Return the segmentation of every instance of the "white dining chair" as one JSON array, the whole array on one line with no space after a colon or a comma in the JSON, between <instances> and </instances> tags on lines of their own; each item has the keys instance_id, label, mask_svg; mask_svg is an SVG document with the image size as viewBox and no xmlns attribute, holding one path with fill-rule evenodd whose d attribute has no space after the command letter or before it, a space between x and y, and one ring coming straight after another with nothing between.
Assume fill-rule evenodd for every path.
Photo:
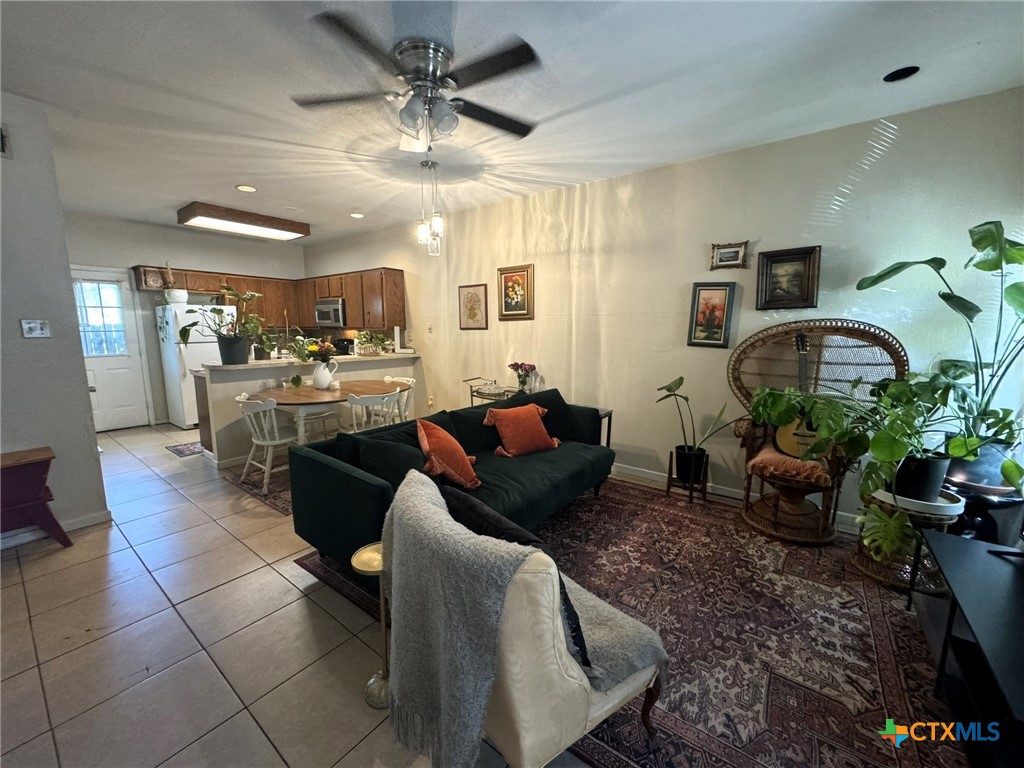
<instances>
[{"instance_id":1,"label":"white dining chair","mask_svg":"<svg viewBox=\"0 0 1024 768\"><path fill-rule=\"evenodd\" d=\"M398 377L393 377L389 375L384 377L385 383L389 384L397 382L408 384L408 389L404 391L400 392L397 407L397 413L394 419L397 422L403 422L409 419L407 414L413 411L408 402L411 400L416 382L416 378Z\"/></svg>"},{"instance_id":2,"label":"white dining chair","mask_svg":"<svg viewBox=\"0 0 1024 768\"><path fill-rule=\"evenodd\" d=\"M347 400L352 412L352 432L360 431L393 423L401 390L397 386L394 392L382 395L366 395L362 396L350 395Z\"/></svg>"},{"instance_id":3,"label":"white dining chair","mask_svg":"<svg viewBox=\"0 0 1024 768\"><path fill-rule=\"evenodd\" d=\"M276 413L277 403L273 398L262 401L250 400L245 393L235 398L239 405L244 420L250 431L253 444L241 476L244 481L251 467L262 469L264 474L263 495L268 493L271 472L287 469L287 463L273 469L273 461L275 448L297 443L298 435L294 428L279 429ZM263 464L254 459L259 448L264 448Z\"/></svg>"}]
</instances>

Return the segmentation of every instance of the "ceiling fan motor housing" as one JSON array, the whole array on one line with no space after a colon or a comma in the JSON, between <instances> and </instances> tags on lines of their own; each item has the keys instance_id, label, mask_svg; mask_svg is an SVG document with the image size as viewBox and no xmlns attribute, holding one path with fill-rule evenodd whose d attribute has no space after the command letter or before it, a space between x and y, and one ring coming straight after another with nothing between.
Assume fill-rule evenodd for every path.
<instances>
[{"instance_id":1,"label":"ceiling fan motor housing","mask_svg":"<svg viewBox=\"0 0 1024 768\"><path fill-rule=\"evenodd\" d=\"M440 88L452 88L455 84L446 78L451 66L452 52L440 44L426 40L411 39L402 41L395 46L393 53L399 64L402 78L411 86L418 81L429 81Z\"/></svg>"}]
</instances>

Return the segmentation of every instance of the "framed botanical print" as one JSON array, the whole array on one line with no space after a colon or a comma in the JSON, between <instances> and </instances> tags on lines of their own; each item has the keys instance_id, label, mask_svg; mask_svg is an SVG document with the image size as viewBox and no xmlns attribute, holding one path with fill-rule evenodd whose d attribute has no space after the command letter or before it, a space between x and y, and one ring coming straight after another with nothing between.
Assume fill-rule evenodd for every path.
<instances>
[{"instance_id":1,"label":"framed botanical print","mask_svg":"<svg viewBox=\"0 0 1024 768\"><path fill-rule=\"evenodd\" d=\"M744 241L739 243L717 244L712 244L712 256L710 270L730 268L746 268L746 249L749 241Z\"/></svg>"},{"instance_id":2,"label":"framed botanical print","mask_svg":"<svg viewBox=\"0 0 1024 768\"><path fill-rule=\"evenodd\" d=\"M534 300L534 264L498 268L499 306L498 317L499 321L518 320L533 320L535 315Z\"/></svg>"},{"instance_id":3,"label":"framed botanical print","mask_svg":"<svg viewBox=\"0 0 1024 768\"><path fill-rule=\"evenodd\" d=\"M459 314L460 330L486 330L488 325L487 289L486 283L458 286Z\"/></svg>"},{"instance_id":4,"label":"framed botanical print","mask_svg":"<svg viewBox=\"0 0 1024 768\"><path fill-rule=\"evenodd\" d=\"M767 251L759 253L756 309L760 310L813 308L817 306L819 276L820 246Z\"/></svg>"},{"instance_id":5,"label":"framed botanical print","mask_svg":"<svg viewBox=\"0 0 1024 768\"><path fill-rule=\"evenodd\" d=\"M715 347L728 348L729 335L733 312L733 303L736 286L736 282L721 282L717 283L694 283L689 322L687 346Z\"/></svg>"}]
</instances>

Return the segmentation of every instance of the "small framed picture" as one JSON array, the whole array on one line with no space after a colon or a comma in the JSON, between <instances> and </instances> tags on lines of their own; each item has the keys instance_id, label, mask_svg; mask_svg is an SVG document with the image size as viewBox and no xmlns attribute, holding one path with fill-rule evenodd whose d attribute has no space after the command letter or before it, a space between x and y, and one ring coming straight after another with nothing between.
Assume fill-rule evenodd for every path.
<instances>
[{"instance_id":1,"label":"small framed picture","mask_svg":"<svg viewBox=\"0 0 1024 768\"><path fill-rule=\"evenodd\" d=\"M717 283L694 283L687 341L687 346L695 346L727 348L733 311L733 303L736 286L736 282L721 282Z\"/></svg>"},{"instance_id":2,"label":"small framed picture","mask_svg":"<svg viewBox=\"0 0 1024 768\"><path fill-rule=\"evenodd\" d=\"M486 330L488 327L487 284L475 284L458 286L459 314L460 330Z\"/></svg>"},{"instance_id":3,"label":"small framed picture","mask_svg":"<svg viewBox=\"0 0 1024 768\"><path fill-rule=\"evenodd\" d=\"M747 264L746 259L746 249L749 241L744 241L740 243L716 244L712 244L712 249L711 270L731 268L746 268Z\"/></svg>"},{"instance_id":4,"label":"small framed picture","mask_svg":"<svg viewBox=\"0 0 1024 768\"><path fill-rule=\"evenodd\" d=\"M761 252L758 256L757 310L812 308L817 307L820 253L822 248L818 246Z\"/></svg>"},{"instance_id":5,"label":"small framed picture","mask_svg":"<svg viewBox=\"0 0 1024 768\"><path fill-rule=\"evenodd\" d=\"M498 317L499 321L520 320L533 320L535 315L534 300L534 264L498 268L499 297L499 308Z\"/></svg>"}]
</instances>

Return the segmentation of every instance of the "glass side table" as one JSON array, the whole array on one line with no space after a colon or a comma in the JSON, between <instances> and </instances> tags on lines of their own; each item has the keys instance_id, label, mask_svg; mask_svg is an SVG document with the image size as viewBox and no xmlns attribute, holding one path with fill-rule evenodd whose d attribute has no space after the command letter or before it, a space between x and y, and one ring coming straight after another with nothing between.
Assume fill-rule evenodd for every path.
<instances>
[{"instance_id":1,"label":"glass side table","mask_svg":"<svg viewBox=\"0 0 1024 768\"><path fill-rule=\"evenodd\" d=\"M489 401L504 400L516 394L519 390L515 387L497 385L496 380L479 377L474 377L463 381L469 388L470 394L471 406L475 405L475 400Z\"/></svg>"},{"instance_id":2,"label":"glass side table","mask_svg":"<svg viewBox=\"0 0 1024 768\"><path fill-rule=\"evenodd\" d=\"M375 542L359 549L352 556L350 562L353 569L358 574L378 577L379 583L380 621L383 639L382 669L374 674L368 682L364 691L364 698L368 705L377 709L389 709L389 691L388 687L389 669L389 610L381 576L383 568L382 542Z\"/></svg>"}]
</instances>

